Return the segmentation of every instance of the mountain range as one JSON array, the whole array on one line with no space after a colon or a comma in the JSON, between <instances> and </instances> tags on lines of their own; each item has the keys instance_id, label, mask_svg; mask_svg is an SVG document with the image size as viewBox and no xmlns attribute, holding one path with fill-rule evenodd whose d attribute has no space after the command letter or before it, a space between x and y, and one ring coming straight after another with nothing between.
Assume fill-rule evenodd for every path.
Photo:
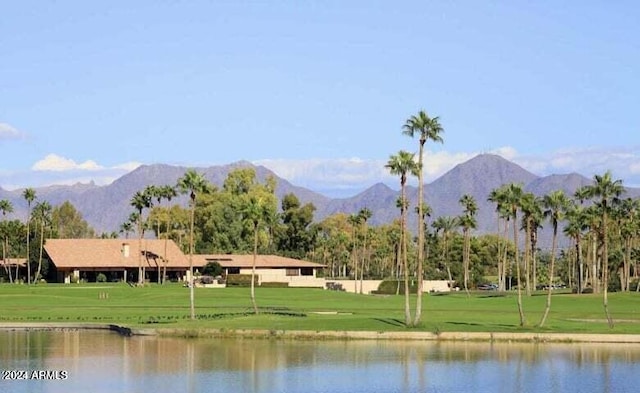
<instances>
[{"instance_id":1,"label":"mountain range","mask_svg":"<svg viewBox=\"0 0 640 393\"><path fill-rule=\"evenodd\" d=\"M562 190L571 196L577 188L592 183L591 179L575 173L558 175L538 176L497 155L482 154L456 166L431 183L425 185L425 199L432 209L432 218L440 216L459 216L463 211L458 201L463 194L470 194L476 199L478 206L478 226L475 234L496 232L495 205L487 200L490 192L503 184L520 183L526 191L540 196L555 190ZM54 206L68 200L80 211L89 224L99 232L116 231L134 209L129 205L133 194L149 185L175 184L188 168L161 164L141 166L135 170L119 178L109 185L79 184L68 186L49 186L35 189L38 200L46 200ZM294 193L302 203L312 202L316 207L315 220L319 221L332 214L340 212L352 214L365 207L372 211L371 224L378 225L391 222L400 215L395 203L400 193L382 183L376 184L352 197L344 198L330 198L314 191L294 185L263 166L256 166L244 160L233 164L195 169L214 185L221 186L228 173L236 168L251 167L255 169L258 180L262 182L270 175L277 179L276 195L280 198L289 193ZM14 217L25 218L27 207L20 190L9 191L0 188L0 199L8 199L14 204ZM409 186L406 191L412 207L416 205L418 188ZM540 237L541 246L549 245L550 231L543 230ZM640 189L627 187L626 197L640 197ZM411 229L417 227L416 214L410 214L408 224ZM176 201L184 203L184 198Z\"/></svg>"}]
</instances>

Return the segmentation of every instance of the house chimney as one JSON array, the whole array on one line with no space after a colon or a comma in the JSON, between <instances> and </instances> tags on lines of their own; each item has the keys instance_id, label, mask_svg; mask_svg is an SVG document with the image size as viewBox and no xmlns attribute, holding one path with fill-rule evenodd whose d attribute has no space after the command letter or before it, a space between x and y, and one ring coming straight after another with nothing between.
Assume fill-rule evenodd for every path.
<instances>
[{"instance_id":1,"label":"house chimney","mask_svg":"<svg viewBox=\"0 0 640 393\"><path fill-rule=\"evenodd\" d=\"M125 258L128 258L130 254L130 247L128 243L123 243L122 246L122 253Z\"/></svg>"}]
</instances>

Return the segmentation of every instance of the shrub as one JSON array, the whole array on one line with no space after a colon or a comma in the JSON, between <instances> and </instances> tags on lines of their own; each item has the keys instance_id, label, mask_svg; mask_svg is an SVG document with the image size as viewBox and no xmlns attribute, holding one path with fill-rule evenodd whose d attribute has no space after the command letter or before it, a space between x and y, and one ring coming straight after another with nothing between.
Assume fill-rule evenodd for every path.
<instances>
[{"instance_id":1,"label":"shrub","mask_svg":"<svg viewBox=\"0 0 640 393\"><path fill-rule=\"evenodd\" d=\"M202 270L202 274L214 277L221 276L223 272L223 270L220 264L219 263L214 261L215 262L209 262L204 266Z\"/></svg>"},{"instance_id":2,"label":"shrub","mask_svg":"<svg viewBox=\"0 0 640 393\"><path fill-rule=\"evenodd\" d=\"M101 273L99 273L96 277L96 282L103 283L107 281L107 278L105 274Z\"/></svg>"},{"instance_id":3,"label":"shrub","mask_svg":"<svg viewBox=\"0 0 640 393\"><path fill-rule=\"evenodd\" d=\"M289 286L288 282L263 282L259 285L262 287L269 288L285 288Z\"/></svg>"},{"instance_id":4,"label":"shrub","mask_svg":"<svg viewBox=\"0 0 640 393\"><path fill-rule=\"evenodd\" d=\"M229 288L229 286L244 287L249 287L251 284L251 274L228 274L226 284ZM257 276L255 282L257 285Z\"/></svg>"},{"instance_id":5,"label":"shrub","mask_svg":"<svg viewBox=\"0 0 640 393\"><path fill-rule=\"evenodd\" d=\"M396 294L398 288L398 284L400 285L399 290L399 294L404 294L404 280L389 279L385 279L379 286L377 290L371 293L378 294L392 295ZM410 293L417 293L417 281L413 280L409 280L409 289Z\"/></svg>"}]
</instances>

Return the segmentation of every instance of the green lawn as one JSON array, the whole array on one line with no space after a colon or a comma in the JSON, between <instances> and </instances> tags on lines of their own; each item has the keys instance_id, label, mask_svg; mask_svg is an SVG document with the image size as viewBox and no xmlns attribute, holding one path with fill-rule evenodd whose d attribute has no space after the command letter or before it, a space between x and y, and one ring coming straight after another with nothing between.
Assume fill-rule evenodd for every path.
<instances>
[{"instance_id":1,"label":"green lawn","mask_svg":"<svg viewBox=\"0 0 640 393\"><path fill-rule=\"evenodd\" d=\"M248 288L195 289L197 321L189 321L189 290L175 284L164 286L151 285L143 288L136 288L121 284L74 285L50 284L32 286L4 284L0 287L0 322L80 322L111 323L132 327L163 328L204 328L336 331L356 330L375 331L404 331L403 296L360 295L316 289L272 288L256 288L257 303L263 312L259 316L252 315ZM536 327L544 308L546 297L543 292L523 299L527 326L520 328L515 294L502 295L495 292L480 292L467 298L465 293L425 295L423 305L423 325L413 330L435 332L458 331L620 333L640 334L640 293L611 293L609 299L610 309L616 323L614 330L607 327L600 295L557 294L553 296L551 313L543 330Z\"/></svg>"}]
</instances>

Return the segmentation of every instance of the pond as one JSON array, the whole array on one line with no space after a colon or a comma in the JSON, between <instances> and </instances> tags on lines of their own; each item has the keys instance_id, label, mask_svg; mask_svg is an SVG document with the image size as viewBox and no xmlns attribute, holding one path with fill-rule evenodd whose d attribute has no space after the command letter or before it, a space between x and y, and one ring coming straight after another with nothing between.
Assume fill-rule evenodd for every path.
<instances>
[{"instance_id":1,"label":"pond","mask_svg":"<svg viewBox=\"0 0 640 393\"><path fill-rule=\"evenodd\" d=\"M394 341L309 341L230 339L191 339L144 337L123 337L111 332L81 331L0 331L0 368L3 373L0 383L0 392L202 392L206 391L227 392L467 392L633 392L638 390L635 381L640 372L640 349L637 345L593 344L554 344Z\"/></svg>"}]
</instances>

